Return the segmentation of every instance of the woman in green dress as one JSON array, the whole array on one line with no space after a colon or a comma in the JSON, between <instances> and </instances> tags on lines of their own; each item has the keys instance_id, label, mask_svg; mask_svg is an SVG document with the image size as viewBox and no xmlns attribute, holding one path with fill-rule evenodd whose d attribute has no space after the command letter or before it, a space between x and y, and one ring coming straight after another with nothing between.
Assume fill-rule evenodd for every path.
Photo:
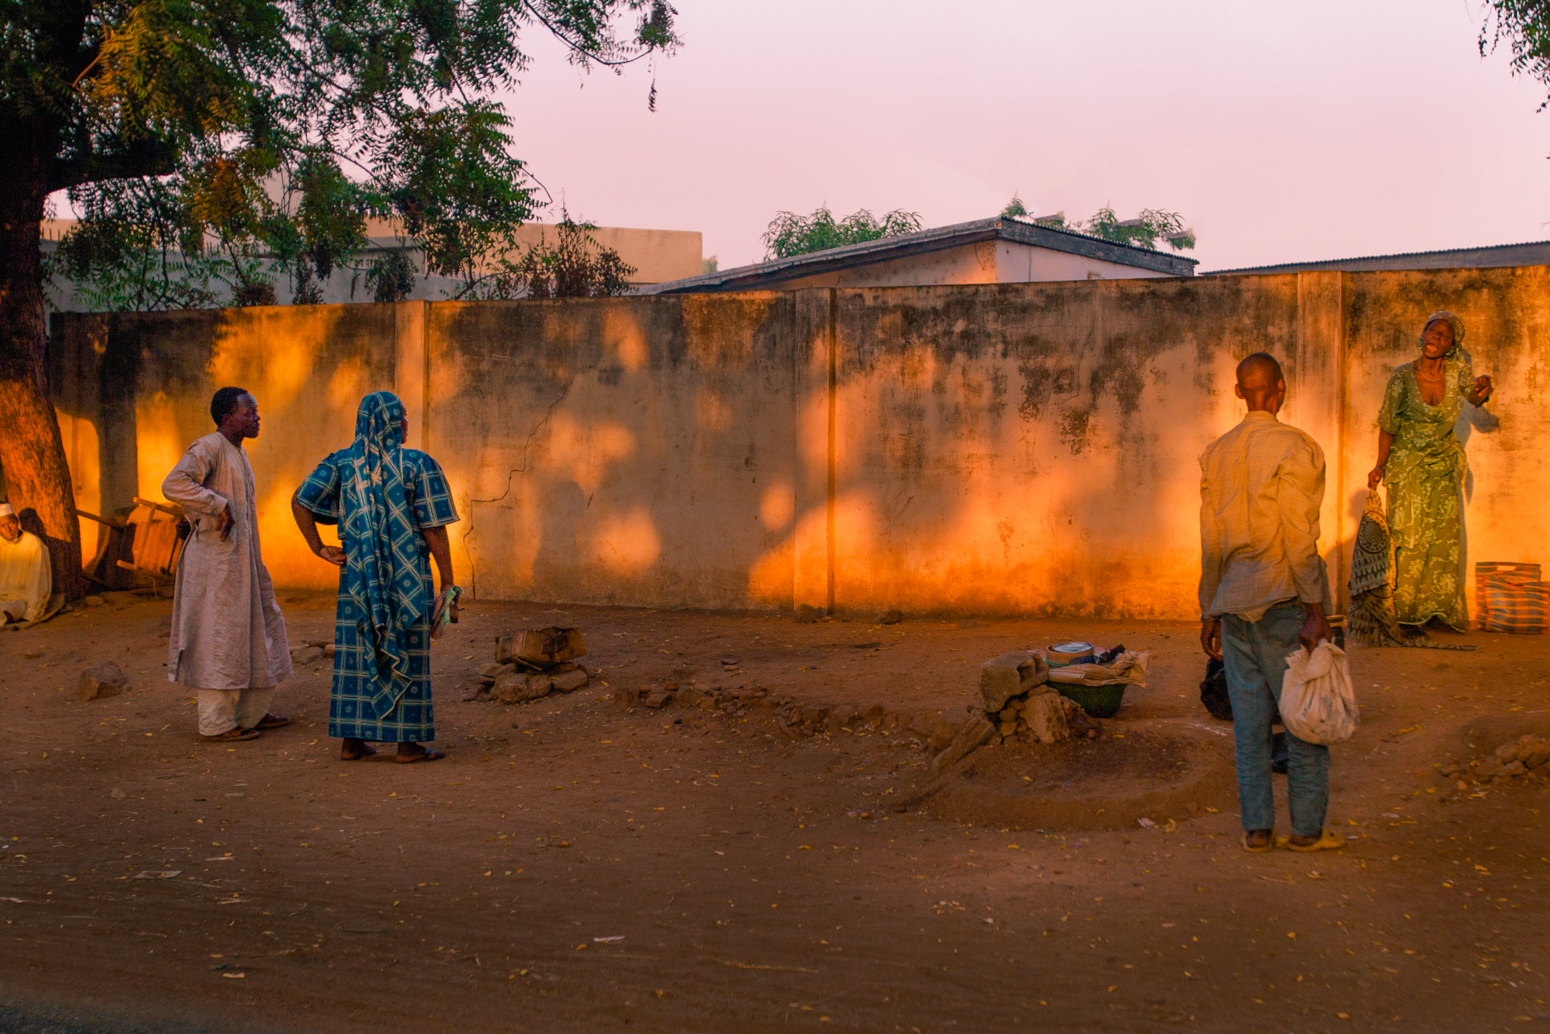
<instances>
[{"instance_id":1,"label":"woman in green dress","mask_svg":"<svg viewBox=\"0 0 1550 1034\"><path fill-rule=\"evenodd\" d=\"M1388 521L1395 549L1394 605L1399 624L1419 627L1434 619L1462 632L1468 621L1463 588L1463 528L1461 514L1461 489L1467 466L1464 449L1454 431L1464 400L1478 407L1487 401L1494 390L1490 376L1474 377L1471 357L1460 348L1465 332L1460 317L1442 310L1429 316L1419 339L1420 358L1396 368L1389 379L1379 419L1378 461L1369 475L1369 489L1388 483Z\"/></svg>"}]
</instances>

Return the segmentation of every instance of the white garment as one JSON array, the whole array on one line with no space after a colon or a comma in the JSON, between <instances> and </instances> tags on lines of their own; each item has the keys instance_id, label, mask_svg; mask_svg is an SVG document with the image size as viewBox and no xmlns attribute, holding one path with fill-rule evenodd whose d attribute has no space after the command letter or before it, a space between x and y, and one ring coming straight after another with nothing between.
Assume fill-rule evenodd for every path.
<instances>
[{"instance_id":1,"label":"white garment","mask_svg":"<svg viewBox=\"0 0 1550 1034\"><path fill-rule=\"evenodd\" d=\"M286 628L259 546L253 473L245 452L217 432L196 440L165 479L161 488L167 499L179 503L195 528L178 565L168 660L168 680L199 689L234 690L274 686L292 674ZM229 502L235 522L228 539L223 541L216 525Z\"/></svg>"},{"instance_id":2,"label":"white garment","mask_svg":"<svg viewBox=\"0 0 1550 1034\"><path fill-rule=\"evenodd\" d=\"M22 530L17 541L11 543L0 536L0 609L16 620L34 621L41 618L47 607L51 591L50 557L47 547L37 536Z\"/></svg>"},{"instance_id":3,"label":"white garment","mask_svg":"<svg viewBox=\"0 0 1550 1034\"><path fill-rule=\"evenodd\" d=\"M235 728L250 729L256 726L269 711L274 689L269 687L238 690L217 690L201 689L197 691L198 731L201 736L218 736Z\"/></svg>"}]
</instances>

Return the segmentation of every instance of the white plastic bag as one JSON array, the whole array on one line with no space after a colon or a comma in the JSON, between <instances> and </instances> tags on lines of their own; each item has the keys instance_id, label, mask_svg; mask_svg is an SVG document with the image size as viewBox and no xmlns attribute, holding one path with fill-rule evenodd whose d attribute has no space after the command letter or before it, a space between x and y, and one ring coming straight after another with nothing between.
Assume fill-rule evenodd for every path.
<instances>
[{"instance_id":1,"label":"white plastic bag","mask_svg":"<svg viewBox=\"0 0 1550 1034\"><path fill-rule=\"evenodd\" d=\"M1303 646L1287 657L1288 669L1284 675L1279 710L1289 732L1305 742L1327 745L1343 742L1353 737L1359 723L1359 713L1345 652L1327 641L1320 643L1311 654Z\"/></svg>"}]
</instances>

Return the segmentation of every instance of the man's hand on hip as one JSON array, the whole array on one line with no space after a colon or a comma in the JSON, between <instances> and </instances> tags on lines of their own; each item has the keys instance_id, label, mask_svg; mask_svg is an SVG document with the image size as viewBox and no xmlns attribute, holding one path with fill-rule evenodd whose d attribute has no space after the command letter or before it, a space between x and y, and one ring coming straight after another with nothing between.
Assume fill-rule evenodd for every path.
<instances>
[{"instance_id":1,"label":"man's hand on hip","mask_svg":"<svg viewBox=\"0 0 1550 1034\"><path fill-rule=\"evenodd\" d=\"M1307 615L1299 634L1302 645L1311 653L1321 641L1334 639L1332 629L1321 603L1304 603Z\"/></svg>"},{"instance_id":2,"label":"man's hand on hip","mask_svg":"<svg viewBox=\"0 0 1550 1034\"><path fill-rule=\"evenodd\" d=\"M1202 619L1200 642L1205 653L1211 658L1218 660L1222 660L1221 643L1221 619L1213 618L1211 619Z\"/></svg>"}]
</instances>

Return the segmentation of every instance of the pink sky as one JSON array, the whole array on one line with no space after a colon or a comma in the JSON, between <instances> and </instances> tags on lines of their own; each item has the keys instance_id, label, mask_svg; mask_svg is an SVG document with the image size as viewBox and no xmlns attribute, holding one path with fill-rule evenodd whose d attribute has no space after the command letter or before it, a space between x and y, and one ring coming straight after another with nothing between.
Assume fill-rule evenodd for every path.
<instances>
[{"instance_id":1,"label":"pink sky","mask_svg":"<svg viewBox=\"0 0 1550 1034\"><path fill-rule=\"evenodd\" d=\"M1177 210L1198 233L1200 269L1550 239L1550 113L1535 114L1545 92L1535 81L1511 78L1504 53L1482 61L1475 46L1480 22L1477 0L1376 0L1290 3L1265 0L920 3L915 0L676 0L684 48L655 66L659 110L647 112L650 68L580 73L533 35L534 65L510 99L518 124L516 152L575 215L605 225L699 230L723 268L760 259L760 235L776 210L916 209L928 227L995 215L1016 189L1033 211L1085 217L1107 201L1126 219L1145 206Z\"/></svg>"}]
</instances>

